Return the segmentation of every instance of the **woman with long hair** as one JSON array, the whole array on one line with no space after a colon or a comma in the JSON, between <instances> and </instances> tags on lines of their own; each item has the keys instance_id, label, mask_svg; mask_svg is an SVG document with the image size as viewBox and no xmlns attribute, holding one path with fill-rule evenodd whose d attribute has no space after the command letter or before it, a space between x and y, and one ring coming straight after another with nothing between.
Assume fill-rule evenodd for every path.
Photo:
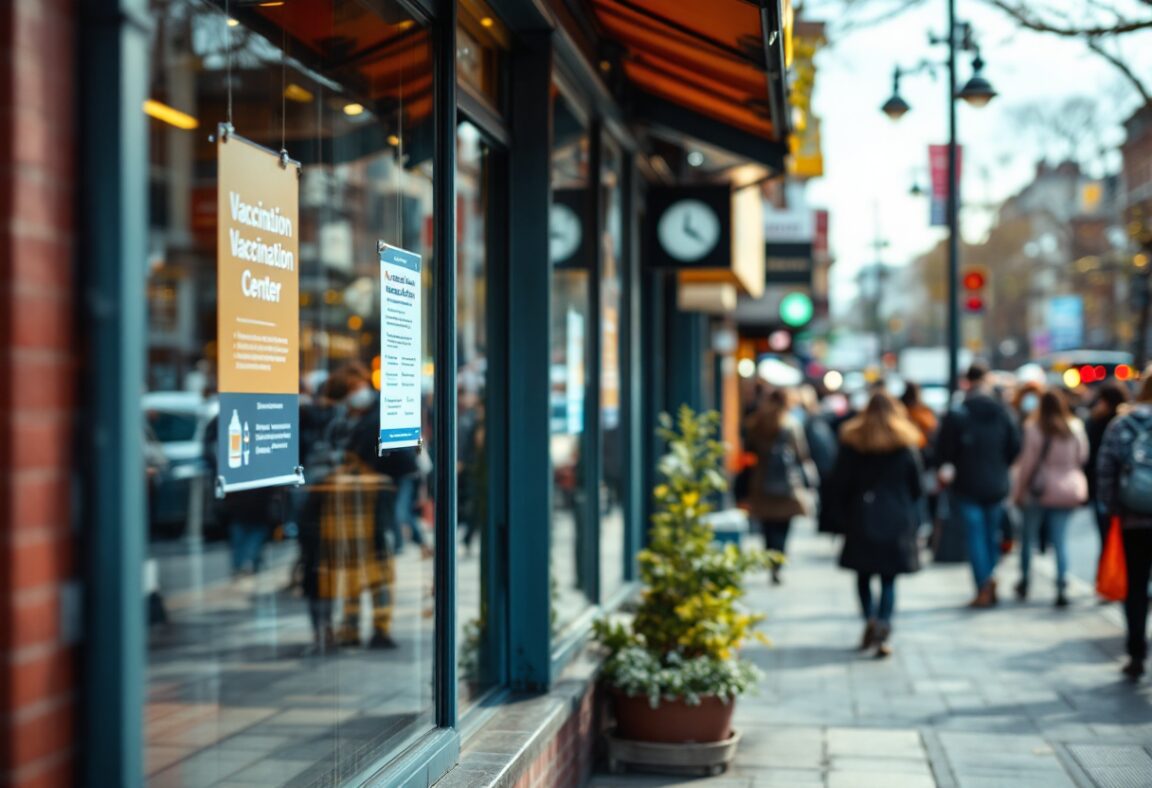
<instances>
[{"instance_id":1,"label":"woman with long hair","mask_svg":"<svg viewBox=\"0 0 1152 788\"><path fill-rule=\"evenodd\" d=\"M1152 366L1143 372L1142 382L1133 407L1115 419L1106 429L1101 447L1097 470L1097 492L1100 504L1110 517L1120 517L1127 577L1127 596L1125 602L1128 662L1122 671L1134 681L1144 675L1147 652L1146 628L1149 602L1148 587L1152 564L1152 506L1142 505L1148 503L1129 496L1121 503L1121 486L1126 476L1130 482L1138 471L1146 469L1148 460L1145 451L1137 451L1152 435Z\"/></svg>"},{"instance_id":2,"label":"woman with long hair","mask_svg":"<svg viewBox=\"0 0 1152 788\"><path fill-rule=\"evenodd\" d=\"M876 657L886 657L892 652L888 643L895 604L895 576L920 569L917 535L920 523L921 476L922 468L918 450L923 436L919 428L908 419L904 406L884 391L874 392L863 412L843 425L840 435L840 451L832 477L822 490L822 503L846 535L839 565L856 572L861 611L866 622L860 650L875 649ZM878 576L881 591L877 605L873 598L873 581Z\"/></svg>"},{"instance_id":3,"label":"woman with long hair","mask_svg":"<svg viewBox=\"0 0 1152 788\"><path fill-rule=\"evenodd\" d=\"M1083 468L1089 452L1088 440L1082 424L1072 414L1067 402L1060 393L1048 388L1041 394L1038 408L1025 420L1022 451L1014 481L1013 500L1022 510L1024 524L1021 545L1021 578L1016 587L1017 597L1022 600L1027 597L1029 582L1032 546L1042 527L1046 525L1057 560L1056 607L1067 607L1066 576L1068 563L1066 538L1069 519L1073 511L1087 500L1088 487Z\"/></svg>"},{"instance_id":4,"label":"woman with long hair","mask_svg":"<svg viewBox=\"0 0 1152 788\"><path fill-rule=\"evenodd\" d=\"M778 388L771 391L765 398L762 405L746 422L746 443L758 458L750 483L749 510L751 517L760 523L767 548L784 553L791 522L794 517L810 513L808 490L818 482L802 424L790 413L794 400L790 391ZM773 584L781 583L779 566L772 569Z\"/></svg>"}]
</instances>

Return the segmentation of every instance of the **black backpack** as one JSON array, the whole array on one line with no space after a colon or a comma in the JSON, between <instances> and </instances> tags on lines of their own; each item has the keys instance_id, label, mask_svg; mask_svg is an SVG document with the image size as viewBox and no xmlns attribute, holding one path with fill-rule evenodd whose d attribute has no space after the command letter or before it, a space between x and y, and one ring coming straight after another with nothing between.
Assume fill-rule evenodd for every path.
<instances>
[{"instance_id":1,"label":"black backpack","mask_svg":"<svg viewBox=\"0 0 1152 788\"><path fill-rule=\"evenodd\" d=\"M1120 471L1119 482L1119 498L1124 511L1141 515L1152 515L1152 420L1134 418L1136 433L1128 448L1128 455Z\"/></svg>"},{"instance_id":2,"label":"black backpack","mask_svg":"<svg viewBox=\"0 0 1152 788\"><path fill-rule=\"evenodd\" d=\"M759 461L762 466L760 492L768 497L791 497L797 489L803 487L804 474L789 432L787 428L781 428L768 452L760 456Z\"/></svg>"}]
</instances>

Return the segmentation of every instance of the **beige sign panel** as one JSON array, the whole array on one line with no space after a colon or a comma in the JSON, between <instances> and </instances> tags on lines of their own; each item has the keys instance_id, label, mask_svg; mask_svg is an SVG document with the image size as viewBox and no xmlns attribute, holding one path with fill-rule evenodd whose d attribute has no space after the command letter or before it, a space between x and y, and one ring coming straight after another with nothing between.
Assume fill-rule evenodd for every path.
<instances>
[{"instance_id":1,"label":"beige sign panel","mask_svg":"<svg viewBox=\"0 0 1152 788\"><path fill-rule=\"evenodd\" d=\"M299 165L233 134L218 139L218 303L219 391L239 393L299 393Z\"/></svg>"}]
</instances>

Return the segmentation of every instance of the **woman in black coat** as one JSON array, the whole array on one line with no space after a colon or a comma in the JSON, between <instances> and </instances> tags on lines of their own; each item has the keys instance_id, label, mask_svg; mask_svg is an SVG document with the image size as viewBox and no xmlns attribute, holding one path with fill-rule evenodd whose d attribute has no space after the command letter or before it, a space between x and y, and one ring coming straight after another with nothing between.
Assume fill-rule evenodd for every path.
<instances>
[{"instance_id":1,"label":"woman in black coat","mask_svg":"<svg viewBox=\"0 0 1152 788\"><path fill-rule=\"evenodd\" d=\"M878 658L890 655L889 639L895 602L895 577L920 569L917 536L921 514L921 463L918 451L922 433L907 417L903 406L885 392L875 392L863 413L847 422L840 431L841 448L832 477L822 491L825 514L845 536L840 565L857 572L859 597L866 625L860 650L874 649ZM879 604L873 602L872 577L880 577Z\"/></svg>"}]
</instances>

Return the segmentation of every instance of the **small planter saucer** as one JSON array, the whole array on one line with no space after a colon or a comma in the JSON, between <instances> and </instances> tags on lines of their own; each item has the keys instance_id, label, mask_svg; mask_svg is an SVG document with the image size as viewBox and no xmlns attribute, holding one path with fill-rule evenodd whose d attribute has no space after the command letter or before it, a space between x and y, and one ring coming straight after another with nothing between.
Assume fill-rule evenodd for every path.
<instances>
[{"instance_id":1,"label":"small planter saucer","mask_svg":"<svg viewBox=\"0 0 1152 788\"><path fill-rule=\"evenodd\" d=\"M608 769L613 774L621 774L630 766L643 771L672 774L702 774L713 776L723 773L734 759L741 736L736 730L725 741L702 743L653 743L617 738L614 729L605 734L608 745Z\"/></svg>"}]
</instances>

